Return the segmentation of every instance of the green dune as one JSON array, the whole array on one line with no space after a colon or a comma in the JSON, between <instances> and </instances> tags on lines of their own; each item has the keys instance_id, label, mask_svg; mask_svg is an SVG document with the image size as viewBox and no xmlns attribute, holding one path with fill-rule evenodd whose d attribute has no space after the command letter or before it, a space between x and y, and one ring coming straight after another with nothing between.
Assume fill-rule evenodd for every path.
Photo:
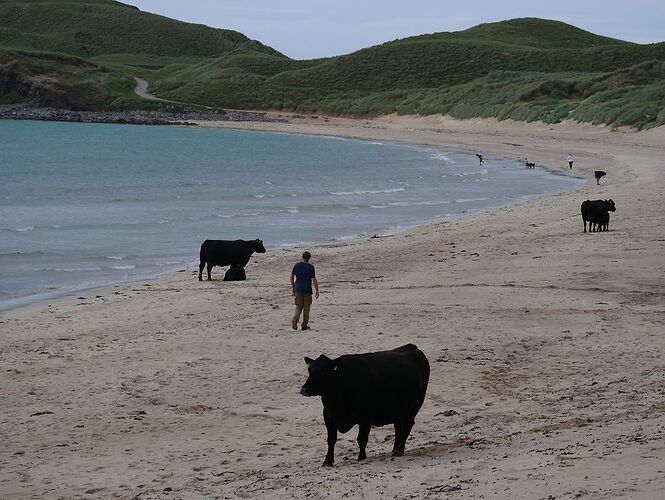
<instances>
[{"instance_id":1,"label":"green dune","mask_svg":"<svg viewBox=\"0 0 665 500\"><path fill-rule=\"evenodd\" d=\"M337 57L312 60L294 60L237 32L176 21L109 0L12 1L0 0L0 102L29 102L85 109L147 109L162 106L139 98L133 94L134 75L149 80L152 93L169 100L217 108L281 110L354 116L372 116L390 113L415 114L446 113L459 118L485 117L554 123L567 119L617 126L652 127L665 124L665 43L642 45L600 36L558 21L527 18L484 24L463 31L427 34L393 41Z\"/></svg>"}]
</instances>

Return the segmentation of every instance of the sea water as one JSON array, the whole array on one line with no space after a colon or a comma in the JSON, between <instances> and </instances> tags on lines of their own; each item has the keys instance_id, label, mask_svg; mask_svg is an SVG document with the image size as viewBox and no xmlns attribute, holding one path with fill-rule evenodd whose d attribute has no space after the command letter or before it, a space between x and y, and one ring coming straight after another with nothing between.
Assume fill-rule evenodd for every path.
<instances>
[{"instance_id":1,"label":"sea water","mask_svg":"<svg viewBox=\"0 0 665 500\"><path fill-rule=\"evenodd\" d=\"M198 128L13 121L0 121L0 309L114 283L160 276L195 264L201 242L206 239L263 239L267 249L370 237L375 234L386 234L454 215L514 203L534 195L559 192L581 182L577 179L540 170L526 170L520 162L487 155L482 166L473 153L451 149L312 136Z\"/></svg>"}]
</instances>

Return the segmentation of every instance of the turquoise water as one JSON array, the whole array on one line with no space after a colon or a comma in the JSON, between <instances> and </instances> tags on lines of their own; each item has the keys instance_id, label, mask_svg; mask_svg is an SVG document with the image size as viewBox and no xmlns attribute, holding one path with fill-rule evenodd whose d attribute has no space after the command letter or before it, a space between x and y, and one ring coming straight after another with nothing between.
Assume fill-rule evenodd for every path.
<instances>
[{"instance_id":1,"label":"turquoise water","mask_svg":"<svg viewBox=\"0 0 665 500\"><path fill-rule=\"evenodd\" d=\"M389 233L448 216L513 203L530 196L561 191L581 182L577 179L524 168L516 161L488 157L482 167L472 153L427 147L321 137L193 128L12 121L0 121L0 143L2 147L0 197L0 310L37 300L119 282L155 277L194 264L203 239L264 239L267 248L359 238Z\"/></svg>"}]
</instances>

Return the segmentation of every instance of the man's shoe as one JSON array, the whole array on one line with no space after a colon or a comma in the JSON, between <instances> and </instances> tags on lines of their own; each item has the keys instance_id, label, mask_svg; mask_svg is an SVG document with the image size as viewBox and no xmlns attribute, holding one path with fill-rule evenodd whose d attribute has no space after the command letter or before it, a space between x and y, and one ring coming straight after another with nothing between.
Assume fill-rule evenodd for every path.
<instances>
[{"instance_id":1,"label":"man's shoe","mask_svg":"<svg viewBox=\"0 0 665 500\"><path fill-rule=\"evenodd\" d=\"M297 320L292 320L292 328L293 330L297 330L298 328Z\"/></svg>"},{"instance_id":2,"label":"man's shoe","mask_svg":"<svg viewBox=\"0 0 665 500\"><path fill-rule=\"evenodd\" d=\"M302 325L302 330L309 330L310 328L310 327L306 325Z\"/></svg>"}]
</instances>

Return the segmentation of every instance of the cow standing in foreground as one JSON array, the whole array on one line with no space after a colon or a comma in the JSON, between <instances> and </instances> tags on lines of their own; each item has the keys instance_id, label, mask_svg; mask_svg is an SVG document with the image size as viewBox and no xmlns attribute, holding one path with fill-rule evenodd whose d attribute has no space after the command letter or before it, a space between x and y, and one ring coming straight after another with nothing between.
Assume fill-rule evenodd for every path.
<instances>
[{"instance_id":1,"label":"cow standing in foreground","mask_svg":"<svg viewBox=\"0 0 665 500\"><path fill-rule=\"evenodd\" d=\"M414 424L414 419L423 403L428 385L430 369L426 356L412 343L393 350L366 354L346 355L331 360L323 354L315 360L305 357L309 375L300 392L305 396L322 396L324 422L326 426L328 449L323 465L331 467L334 463L334 450L338 432L345 433L358 423L359 460L366 459L366 447L371 426L395 425L395 439L392 456L403 456L406 441Z\"/></svg>"},{"instance_id":2,"label":"cow standing in foreground","mask_svg":"<svg viewBox=\"0 0 665 500\"><path fill-rule=\"evenodd\" d=\"M616 211L615 203L611 200L587 200L581 204L581 210L584 226L584 232L587 232L587 222L589 222L589 232L601 229L608 230L609 222L609 211L613 212Z\"/></svg>"},{"instance_id":3,"label":"cow standing in foreground","mask_svg":"<svg viewBox=\"0 0 665 500\"><path fill-rule=\"evenodd\" d=\"M201 246L200 253L199 276L199 281L202 281L203 268L207 265L207 274L208 280L211 280L211 270L213 266L237 266L243 268L247 265L253 253L265 253L266 250L261 239L251 240L252 241L238 240L233 241L221 240L205 240Z\"/></svg>"}]
</instances>

